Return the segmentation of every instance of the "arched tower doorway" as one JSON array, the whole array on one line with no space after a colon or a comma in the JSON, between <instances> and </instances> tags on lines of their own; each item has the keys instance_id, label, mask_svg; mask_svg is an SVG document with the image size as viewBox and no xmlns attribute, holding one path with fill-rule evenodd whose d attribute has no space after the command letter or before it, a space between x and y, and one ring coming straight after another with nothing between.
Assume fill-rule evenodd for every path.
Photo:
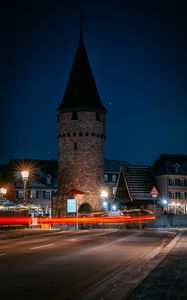
<instances>
[{"instance_id":1,"label":"arched tower doorway","mask_svg":"<svg viewBox=\"0 0 187 300\"><path fill-rule=\"evenodd\" d=\"M90 214L94 211L93 210L92 206L88 203L85 203L81 204L78 210L79 213L82 214Z\"/></svg>"}]
</instances>

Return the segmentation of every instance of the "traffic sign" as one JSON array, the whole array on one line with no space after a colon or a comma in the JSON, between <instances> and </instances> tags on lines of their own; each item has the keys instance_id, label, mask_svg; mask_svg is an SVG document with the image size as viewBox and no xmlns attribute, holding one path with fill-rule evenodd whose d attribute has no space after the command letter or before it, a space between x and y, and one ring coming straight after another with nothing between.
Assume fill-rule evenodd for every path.
<instances>
[{"instance_id":1,"label":"traffic sign","mask_svg":"<svg viewBox=\"0 0 187 300\"><path fill-rule=\"evenodd\" d=\"M150 193L152 196L152 197L156 197L160 194L159 193L156 187L154 185Z\"/></svg>"}]
</instances>

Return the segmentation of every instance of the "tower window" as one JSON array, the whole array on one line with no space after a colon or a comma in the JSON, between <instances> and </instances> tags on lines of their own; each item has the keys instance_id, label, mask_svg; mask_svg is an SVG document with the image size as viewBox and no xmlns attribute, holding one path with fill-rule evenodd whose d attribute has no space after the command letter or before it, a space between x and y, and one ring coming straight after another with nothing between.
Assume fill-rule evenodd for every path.
<instances>
[{"instance_id":1,"label":"tower window","mask_svg":"<svg viewBox=\"0 0 187 300\"><path fill-rule=\"evenodd\" d=\"M70 133L68 131L67 136L70 137Z\"/></svg>"},{"instance_id":2,"label":"tower window","mask_svg":"<svg viewBox=\"0 0 187 300\"><path fill-rule=\"evenodd\" d=\"M99 121L101 120L100 115L100 113L98 112L96 112L96 120Z\"/></svg>"},{"instance_id":3,"label":"tower window","mask_svg":"<svg viewBox=\"0 0 187 300\"><path fill-rule=\"evenodd\" d=\"M74 145L74 150L77 150L77 142L75 142Z\"/></svg>"},{"instance_id":4,"label":"tower window","mask_svg":"<svg viewBox=\"0 0 187 300\"><path fill-rule=\"evenodd\" d=\"M73 111L72 114L71 119L74 120L78 120L78 115L77 111Z\"/></svg>"},{"instance_id":5,"label":"tower window","mask_svg":"<svg viewBox=\"0 0 187 300\"><path fill-rule=\"evenodd\" d=\"M95 134L96 133L92 132L92 136L95 136Z\"/></svg>"},{"instance_id":6,"label":"tower window","mask_svg":"<svg viewBox=\"0 0 187 300\"><path fill-rule=\"evenodd\" d=\"M87 132L84 134L87 136L90 134Z\"/></svg>"},{"instance_id":7,"label":"tower window","mask_svg":"<svg viewBox=\"0 0 187 300\"><path fill-rule=\"evenodd\" d=\"M76 136L76 133L74 131L73 136Z\"/></svg>"},{"instance_id":8,"label":"tower window","mask_svg":"<svg viewBox=\"0 0 187 300\"><path fill-rule=\"evenodd\" d=\"M81 132L79 132L79 136L83 136L83 133Z\"/></svg>"}]
</instances>

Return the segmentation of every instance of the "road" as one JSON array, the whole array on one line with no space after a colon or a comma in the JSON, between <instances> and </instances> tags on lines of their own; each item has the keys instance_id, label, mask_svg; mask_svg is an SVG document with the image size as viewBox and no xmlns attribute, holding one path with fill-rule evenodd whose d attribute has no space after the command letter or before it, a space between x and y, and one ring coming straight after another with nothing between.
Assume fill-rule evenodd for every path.
<instances>
[{"instance_id":1,"label":"road","mask_svg":"<svg viewBox=\"0 0 187 300\"><path fill-rule=\"evenodd\" d=\"M145 264L163 247L176 235L172 232L120 230L116 229L112 230L104 230L91 230L65 231L46 234L35 236L28 236L21 238L12 240L0 241L0 297L2 300L15 299L17 300L22 299L26 300L35 299L72 300L77 299L86 300L107 299L103 297L126 276L134 277L141 269L141 265Z\"/></svg>"}]
</instances>

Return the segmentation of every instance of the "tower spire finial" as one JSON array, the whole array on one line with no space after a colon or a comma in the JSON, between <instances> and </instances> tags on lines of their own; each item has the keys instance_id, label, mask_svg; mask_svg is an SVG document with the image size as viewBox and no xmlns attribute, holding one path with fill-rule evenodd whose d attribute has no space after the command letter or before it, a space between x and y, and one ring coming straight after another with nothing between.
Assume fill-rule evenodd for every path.
<instances>
[{"instance_id":1,"label":"tower spire finial","mask_svg":"<svg viewBox=\"0 0 187 300\"><path fill-rule=\"evenodd\" d=\"M83 24L84 18L82 14L80 16L80 40L82 40L83 36Z\"/></svg>"}]
</instances>

